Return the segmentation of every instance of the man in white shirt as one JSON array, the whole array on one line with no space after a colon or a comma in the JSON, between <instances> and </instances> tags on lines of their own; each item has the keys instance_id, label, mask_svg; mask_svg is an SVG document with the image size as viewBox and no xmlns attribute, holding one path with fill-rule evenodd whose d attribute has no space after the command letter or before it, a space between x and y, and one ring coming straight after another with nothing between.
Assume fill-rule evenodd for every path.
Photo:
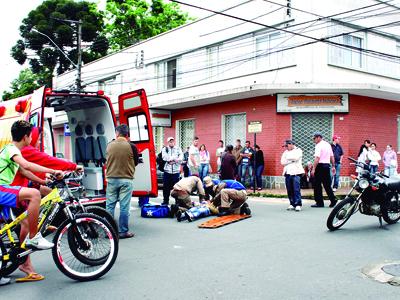
<instances>
[{"instance_id":1,"label":"man in white shirt","mask_svg":"<svg viewBox=\"0 0 400 300\"><path fill-rule=\"evenodd\" d=\"M168 205L169 203L170 192L175 184L179 181L180 169L180 165L183 159L183 155L182 151L179 147L175 145L175 141L173 137L168 137L167 140L168 145L162 149L162 158L165 163L163 177L163 200L162 205Z\"/></svg>"},{"instance_id":2,"label":"man in white shirt","mask_svg":"<svg viewBox=\"0 0 400 300\"><path fill-rule=\"evenodd\" d=\"M316 144L315 148L314 161L312 175L314 175L314 197L316 204L310 206L313 207L324 207L322 188L321 184L323 185L326 192L331 202L329 206L331 208L335 206L337 202L331 186L331 164L332 166L332 175L336 174L334 157L331 145L323 139L323 135L319 132L315 132L313 139L315 144Z\"/></svg>"},{"instance_id":3,"label":"man in white shirt","mask_svg":"<svg viewBox=\"0 0 400 300\"><path fill-rule=\"evenodd\" d=\"M287 210L301 211L302 204L301 197L301 190L300 183L301 175L304 174L304 170L302 166L302 159L303 153L301 149L295 146L293 140L286 140L284 145L283 145L286 149L282 155L281 159L281 163L284 167L283 172L284 177L285 175L285 182L288 196L290 204Z\"/></svg>"},{"instance_id":4,"label":"man in white shirt","mask_svg":"<svg viewBox=\"0 0 400 300\"><path fill-rule=\"evenodd\" d=\"M190 171L190 175L193 176L199 176L200 157L199 146L198 148L199 139L198 137L194 137L193 142L189 149L189 159L188 163Z\"/></svg>"}]
</instances>

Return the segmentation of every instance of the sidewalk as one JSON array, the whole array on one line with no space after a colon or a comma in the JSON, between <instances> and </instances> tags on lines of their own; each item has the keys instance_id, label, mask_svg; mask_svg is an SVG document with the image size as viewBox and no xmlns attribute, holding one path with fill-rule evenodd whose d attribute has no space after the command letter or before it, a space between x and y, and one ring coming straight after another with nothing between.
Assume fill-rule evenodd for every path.
<instances>
[{"instance_id":1,"label":"sidewalk","mask_svg":"<svg viewBox=\"0 0 400 300\"><path fill-rule=\"evenodd\" d=\"M282 198L287 199L287 193L286 189L267 189L257 190L253 194L253 190L247 189L248 196L252 198ZM343 188L340 188L335 192L334 193L337 198L340 199L344 198L345 196L351 188L352 187L347 187ZM313 199L314 193L313 189L301 189L302 200L303 199ZM324 189L323 190L324 200L327 196Z\"/></svg>"}]
</instances>

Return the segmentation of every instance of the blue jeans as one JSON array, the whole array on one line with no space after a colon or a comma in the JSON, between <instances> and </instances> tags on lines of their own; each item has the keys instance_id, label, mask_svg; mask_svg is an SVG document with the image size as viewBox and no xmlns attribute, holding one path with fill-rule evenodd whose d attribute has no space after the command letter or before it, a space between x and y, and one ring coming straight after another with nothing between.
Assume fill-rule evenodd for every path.
<instances>
[{"instance_id":1,"label":"blue jeans","mask_svg":"<svg viewBox=\"0 0 400 300\"><path fill-rule=\"evenodd\" d=\"M246 182L246 174L248 169L248 175L250 178L250 186L253 186L253 179L254 181L253 174L253 166L249 164L244 164L242 163L240 167L241 169L241 181L244 186Z\"/></svg>"},{"instance_id":2,"label":"blue jeans","mask_svg":"<svg viewBox=\"0 0 400 300\"><path fill-rule=\"evenodd\" d=\"M264 165L260 165L256 167L256 180L257 186L258 188L262 188L262 176L264 169Z\"/></svg>"},{"instance_id":3,"label":"blue jeans","mask_svg":"<svg viewBox=\"0 0 400 300\"><path fill-rule=\"evenodd\" d=\"M395 173L396 168L391 166L385 166L384 169L384 174L388 176L393 176Z\"/></svg>"},{"instance_id":4,"label":"blue jeans","mask_svg":"<svg viewBox=\"0 0 400 300\"><path fill-rule=\"evenodd\" d=\"M372 173L376 173L378 170L378 166L376 165L370 165L370 172Z\"/></svg>"},{"instance_id":5,"label":"blue jeans","mask_svg":"<svg viewBox=\"0 0 400 300\"><path fill-rule=\"evenodd\" d=\"M207 163L201 163L199 169L199 176L202 181L203 179L203 178L207 176L209 171L209 164Z\"/></svg>"},{"instance_id":6,"label":"blue jeans","mask_svg":"<svg viewBox=\"0 0 400 300\"><path fill-rule=\"evenodd\" d=\"M337 189L339 185L339 179L340 175L341 165L340 163L335 163L335 167L336 171L335 175L333 177L333 188L336 188Z\"/></svg>"},{"instance_id":7,"label":"blue jeans","mask_svg":"<svg viewBox=\"0 0 400 300\"><path fill-rule=\"evenodd\" d=\"M301 176L299 175L285 175L285 182L288 196L290 203L293 207L300 206L302 206L301 196L300 181Z\"/></svg>"},{"instance_id":8,"label":"blue jeans","mask_svg":"<svg viewBox=\"0 0 400 300\"><path fill-rule=\"evenodd\" d=\"M169 199L171 190L172 190L174 185L179 181L179 178L180 174L178 173L172 174L165 172L163 174L163 200L162 204L164 204L168 205L169 203Z\"/></svg>"},{"instance_id":9,"label":"blue jeans","mask_svg":"<svg viewBox=\"0 0 400 300\"><path fill-rule=\"evenodd\" d=\"M132 195L133 189L133 180L124 178L107 178L106 201L106 209L114 218L115 207L118 200L120 203L119 230L119 234L123 234L128 232L129 228L128 229L130 210L130 203Z\"/></svg>"}]
</instances>

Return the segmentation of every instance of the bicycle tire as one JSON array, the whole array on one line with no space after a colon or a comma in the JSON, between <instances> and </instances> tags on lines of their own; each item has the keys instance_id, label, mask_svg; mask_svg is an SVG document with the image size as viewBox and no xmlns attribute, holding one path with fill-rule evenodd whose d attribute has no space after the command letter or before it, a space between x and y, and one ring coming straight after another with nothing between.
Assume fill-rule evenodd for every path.
<instances>
[{"instance_id":1,"label":"bicycle tire","mask_svg":"<svg viewBox=\"0 0 400 300\"><path fill-rule=\"evenodd\" d=\"M57 267L63 274L72 279L79 281L87 281L99 278L108 272L114 264L118 254L118 242L116 234L110 224L105 219L93 214L88 213L76 214L74 220L66 220L60 225L54 237L54 241L55 247L53 247L52 252L53 259ZM84 224L91 224L103 230L104 234L102 237L110 247L107 257L104 263L95 266L85 264L78 258L74 256L74 252L79 251L88 251L85 249L77 249L71 250L71 247L79 246L75 243L68 243L68 231L74 230L79 226ZM97 249L99 245L96 240L95 243L84 236L78 231L78 233L90 249L94 251ZM64 249L73 254L68 256L63 254ZM82 263L81 272L78 268L79 263ZM66 240L64 245L63 240ZM72 262L72 259L77 260ZM75 225L73 221L77 222Z\"/></svg>"},{"instance_id":2,"label":"bicycle tire","mask_svg":"<svg viewBox=\"0 0 400 300\"><path fill-rule=\"evenodd\" d=\"M85 208L87 213L92 213L101 217L105 219L113 228L118 238L118 233L119 231L117 223L111 214L105 209L99 206L86 206Z\"/></svg>"}]
</instances>

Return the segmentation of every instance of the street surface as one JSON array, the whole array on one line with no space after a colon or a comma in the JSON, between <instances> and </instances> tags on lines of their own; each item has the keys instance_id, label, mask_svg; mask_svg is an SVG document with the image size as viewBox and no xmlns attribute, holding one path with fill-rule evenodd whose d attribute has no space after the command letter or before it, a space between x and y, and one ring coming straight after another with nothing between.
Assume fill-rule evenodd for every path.
<instances>
[{"instance_id":1,"label":"street surface","mask_svg":"<svg viewBox=\"0 0 400 300\"><path fill-rule=\"evenodd\" d=\"M0 287L1 299L163 299L331 299L399 299L400 291L399 287L379 283L363 276L361 270L364 266L389 260L400 260L400 224L380 228L377 218L357 214L346 223L343 229L332 233L327 230L325 224L330 208L310 208L311 201L305 201L302 212L286 211L287 203L284 199L253 198L248 201L254 217L217 229L198 229L197 225L207 219L198 220L192 223L185 222L179 223L174 219L141 219L136 200L132 202L132 228L136 235L133 239L121 240L118 259L111 271L99 280L85 283L76 282L63 275L56 267L49 251L33 254L33 261L38 271L47 277L43 282L15 283ZM23 274L18 271L11 275L13 280Z\"/></svg>"}]
</instances>

